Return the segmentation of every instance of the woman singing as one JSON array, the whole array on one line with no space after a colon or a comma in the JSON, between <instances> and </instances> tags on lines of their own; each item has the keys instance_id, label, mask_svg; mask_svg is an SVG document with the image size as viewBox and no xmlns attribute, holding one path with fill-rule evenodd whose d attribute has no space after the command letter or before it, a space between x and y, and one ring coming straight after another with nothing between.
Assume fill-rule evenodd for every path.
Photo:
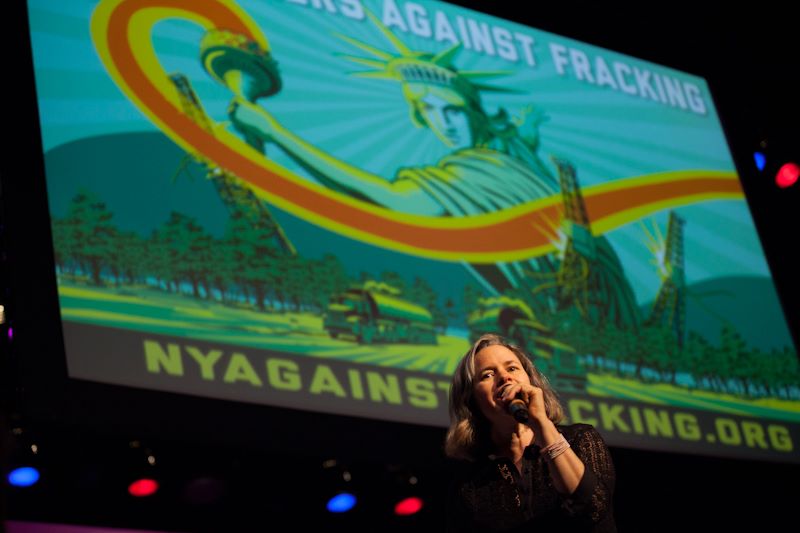
<instances>
[{"instance_id":1,"label":"woman singing","mask_svg":"<svg viewBox=\"0 0 800 533\"><path fill-rule=\"evenodd\" d=\"M503 531L616 532L612 506L615 473L608 449L597 430L587 424L559 425L564 415L557 398L546 379L520 349L496 335L486 334L479 338L460 362L453 377L450 395L451 424L446 437L445 450L448 457L463 460L450 490L448 504L448 531Z\"/></svg>"}]
</instances>

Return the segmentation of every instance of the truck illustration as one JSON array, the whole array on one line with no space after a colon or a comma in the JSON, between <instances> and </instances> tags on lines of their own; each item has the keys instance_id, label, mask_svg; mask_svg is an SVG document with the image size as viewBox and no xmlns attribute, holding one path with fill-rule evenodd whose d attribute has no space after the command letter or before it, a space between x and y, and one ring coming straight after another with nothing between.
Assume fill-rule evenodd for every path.
<instances>
[{"instance_id":1,"label":"truck illustration","mask_svg":"<svg viewBox=\"0 0 800 533\"><path fill-rule=\"evenodd\" d=\"M399 290L385 283L368 281L364 285L352 287L332 297L323 320L323 327L332 338L353 338L361 344L384 343L432 344L437 344L437 340L431 312L425 308L400 297Z\"/></svg>"}]
</instances>

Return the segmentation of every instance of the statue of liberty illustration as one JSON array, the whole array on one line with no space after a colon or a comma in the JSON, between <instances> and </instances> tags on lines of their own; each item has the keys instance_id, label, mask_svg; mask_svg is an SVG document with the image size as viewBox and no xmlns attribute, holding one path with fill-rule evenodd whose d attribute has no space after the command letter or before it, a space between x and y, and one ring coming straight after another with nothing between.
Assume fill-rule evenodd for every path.
<instances>
[{"instance_id":1,"label":"statue of liberty illustration","mask_svg":"<svg viewBox=\"0 0 800 533\"><path fill-rule=\"evenodd\" d=\"M515 118L501 107L492 115L484 107L480 94L487 92L518 92L512 89L482 83L481 79L504 75L508 72L459 70L454 63L463 46L459 43L436 54L411 50L374 15L365 10L369 19L393 47L392 53L343 35L337 37L372 57L344 56L347 60L368 68L353 75L397 82L409 107L411 121L414 126L429 128L452 152L429 165L401 167L391 177L376 175L327 153L288 129L257 100L276 93L281 85L276 63L268 51L258 49L256 44L221 31L209 32L202 44L205 69L235 93L229 112L233 126L252 145L261 150L267 145L275 145L324 186L357 199L400 212L435 217L464 217L499 211L560 193L557 174L576 183L574 168L563 158L552 158L556 173L539 156L539 127L545 118L541 111L529 105ZM511 291L524 297L539 312L551 310L558 304L550 292L558 289L560 255L566 248L565 237L553 220L552 237L557 252L519 261L488 264L464 264L481 284L488 294L497 296ZM636 315L635 302L630 291L623 291L627 316ZM597 237L597 246L615 256L605 237ZM616 281L625 278L618 261L611 261L619 272L612 273Z\"/></svg>"}]
</instances>

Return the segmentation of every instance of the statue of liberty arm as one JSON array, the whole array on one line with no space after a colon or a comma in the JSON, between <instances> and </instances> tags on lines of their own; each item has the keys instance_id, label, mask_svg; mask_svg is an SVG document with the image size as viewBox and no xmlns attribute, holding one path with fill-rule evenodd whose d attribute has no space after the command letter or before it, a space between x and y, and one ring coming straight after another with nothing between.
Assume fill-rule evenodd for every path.
<instances>
[{"instance_id":1,"label":"statue of liberty arm","mask_svg":"<svg viewBox=\"0 0 800 533\"><path fill-rule=\"evenodd\" d=\"M433 216L445 215L443 208L421 188L407 180L387 180L334 157L295 134L282 125L275 117L260 106L238 98L232 105L230 116L235 128L247 137L258 139L263 142L276 144L299 165L309 172L317 181L329 188L362 200L401 212Z\"/></svg>"},{"instance_id":2,"label":"statue of liberty arm","mask_svg":"<svg viewBox=\"0 0 800 533\"><path fill-rule=\"evenodd\" d=\"M481 91L512 92L508 90L479 83L474 80L506 73L458 71L452 64L461 49L460 43L437 54L411 51L368 10L367 15L397 51L396 56L345 36L339 37L375 57L369 58L345 56L348 60L372 68L355 75L398 82L410 107L411 122L418 127L427 127L453 152L434 165L402 169L389 179L373 174L335 157L300 137L281 124L275 116L255 101L265 94L239 89L253 85L253 78L263 76L264 66L254 60L238 61L238 68L230 68L234 62L227 59L219 60L219 40L229 45L232 39L223 32L217 32L221 37L208 36L204 49L214 49L213 53L204 52L204 63L208 72L227 85L236 95L229 111L232 124L251 144L257 147L267 143L276 145L319 182L332 190L400 212L430 216L463 216L491 212L554 194L558 190L556 180L537 155L539 114L512 120L503 109L492 117L487 114L481 102ZM212 72L205 56L211 56L226 69L224 73ZM242 42L232 51L240 56L242 47L253 53L253 42Z\"/></svg>"}]
</instances>

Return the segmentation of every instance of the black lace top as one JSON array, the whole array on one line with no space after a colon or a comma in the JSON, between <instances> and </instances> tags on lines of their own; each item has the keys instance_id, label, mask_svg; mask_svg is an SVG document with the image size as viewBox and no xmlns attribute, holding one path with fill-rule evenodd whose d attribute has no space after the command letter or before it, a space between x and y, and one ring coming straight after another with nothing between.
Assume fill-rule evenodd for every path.
<instances>
[{"instance_id":1,"label":"black lace top","mask_svg":"<svg viewBox=\"0 0 800 533\"><path fill-rule=\"evenodd\" d=\"M585 466L585 472L575 492L570 495L561 495L556 491L549 472L550 464L534 444L524 451L521 474L509 458L491 456L473 463L464 463L451 484L448 501L448 532L476 531L531 532L552 531L561 533L572 532L616 532L613 515L612 500L615 478L614 468L608 449L599 433L591 425L578 424L558 427Z\"/></svg>"}]
</instances>

